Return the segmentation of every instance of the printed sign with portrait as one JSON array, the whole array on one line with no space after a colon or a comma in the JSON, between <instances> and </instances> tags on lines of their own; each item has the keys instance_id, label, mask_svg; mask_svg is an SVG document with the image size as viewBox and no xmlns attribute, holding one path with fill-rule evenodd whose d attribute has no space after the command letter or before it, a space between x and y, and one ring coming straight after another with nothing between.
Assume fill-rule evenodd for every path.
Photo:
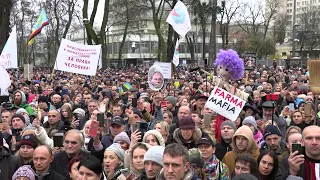
<instances>
[{"instance_id":1,"label":"printed sign with portrait","mask_svg":"<svg viewBox=\"0 0 320 180\"><path fill-rule=\"evenodd\" d=\"M149 87L153 90L157 91L161 89L163 87L164 83L163 71L161 67L157 65L152 65L154 66L150 67L148 74L148 81Z\"/></svg>"}]
</instances>

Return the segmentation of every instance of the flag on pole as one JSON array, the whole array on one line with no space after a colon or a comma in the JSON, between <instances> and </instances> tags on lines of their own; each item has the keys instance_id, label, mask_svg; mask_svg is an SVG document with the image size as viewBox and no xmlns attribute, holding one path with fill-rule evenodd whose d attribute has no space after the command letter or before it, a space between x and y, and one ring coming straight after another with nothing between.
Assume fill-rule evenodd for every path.
<instances>
[{"instance_id":1,"label":"flag on pole","mask_svg":"<svg viewBox=\"0 0 320 180\"><path fill-rule=\"evenodd\" d=\"M29 37L28 41L28 45L32 45L34 42L34 37L40 33L43 27L49 24L48 21L48 19L46 13L44 9L42 9L40 16L38 18L36 23L32 29L32 32L30 36Z\"/></svg>"},{"instance_id":2,"label":"flag on pole","mask_svg":"<svg viewBox=\"0 0 320 180\"><path fill-rule=\"evenodd\" d=\"M12 29L12 31L3 49L0 56L0 65L1 65L6 69L14 68L18 68L17 51L17 40L16 27L15 25Z\"/></svg>"},{"instance_id":3,"label":"flag on pole","mask_svg":"<svg viewBox=\"0 0 320 180\"><path fill-rule=\"evenodd\" d=\"M9 86L10 88L11 82L10 77L8 73L4 67L2 66L0 66L0 75L1 79L0 84L1 91L1 95L9 95L8 90Z\"/></svg>"},{"instance_id":4,"label":"flag on pole","mask_svg":"<svg viewBox=\"0 0 320 180\"><path fill-rule=\"evenodd\" d=\"M179 46L180 42L179 39L177 39L174 52L173 61L172 61L175 66L177 67L179 64Z\"/></svg>"},{"instance_id":5,"label":"flag on pole","mask_svg":"<svg viewBox=\"0 0 320 180\"><path fill-rule=\"evenodd\" d=\"M170 13L166 21L167 22L168 22L179 35L183 37L185 36L187 32L191 30L191 23L189 14L185 5L185 4L180 1L178 1L175 6L173 10Z\"/></svg>"}]
</instances>

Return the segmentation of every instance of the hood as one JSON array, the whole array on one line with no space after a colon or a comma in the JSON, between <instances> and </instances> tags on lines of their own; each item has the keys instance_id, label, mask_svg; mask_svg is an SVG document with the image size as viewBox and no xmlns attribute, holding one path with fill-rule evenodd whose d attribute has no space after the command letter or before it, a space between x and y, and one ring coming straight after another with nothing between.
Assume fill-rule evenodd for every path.
<instances>
[{"instance_id":1,"label":"hood","mask_svg":"<svg viewBox=\"0 0 320 180\"><path fill-rule=\"evenodd\" d=\"M3 146L4 147L0 148L0 161L4 158L5 158L11 155L10 151L7 147Z\"/></svg>"},{"instance_id":2,"label":"hood","mask_svg":"<svg viewBox=\"0 0 320 180\"><path fill-rule=\"evenodd\" d=\"M132 151L131 153L130 151L128 156L125 156L125 160L128 164L129 162L129 167L130 173L131 173L136 177L140 176L141 175L141 171L140 173L137 169L134 168L132 158L132 154L133 156ZM148 144L139 142L135 144L132 148L133 149L135 149L137 146L142 145L146 147L148 150L151 146ZM127 157L127 161L126 159Z\"/></svg>"},{"instance_id":3,"label":"hood","mask_svg":"<svg viewBox=\"0 0 320 180\"><path fill-rule=\"evenodd\" d=\"M246 151L247 153L253 152L257 149L257 145L255 141L254 140L252 130L247 126L240 126L242 127L238 128L234 135L232 139L232 149L237 153L241 152L237 149L236 145L235 140L237 136L243 136L248 139L248 145Z\"/></svg>"},{"instance_id":4,"label":"hood","mask_svg":"<svg viewBox=\"0 0 320 180\"><path fill-rule=\"evenodd\" d=\"M202 132L200 128L197 127L196 126L192 136L191 140L193 143L197 143L201 138L202 136ZM182 141L181 132L180 128L179 128L175 130L173 134L173 139L179 144L185 144Z\"/></svg>"},{"instance_id":5,"label":"hood","mask_svg":"<svg viewBox=\"0 0 320 180\"><path fill-rule=\"evenodd\" d=\"M146 140L146 139L149 135L153 135L158 141L160 145L161 146L165 147L165 143L164 139L159 131L155 130L150 130L148 131L144 134L142 142L147 143L145 142Z\"/></svg>"},{"instance_id":6,"label":"hood","mask_svg":"<svg viewBox=\"0 0 320 180\"><path fill-rule=\"evenodd\" d=\"M27 102L26 96L25 93L19 90L15 93L20 93L21 94L21 98L22 98L21 104L26 104Z\"/></svg>"}]
</instances>

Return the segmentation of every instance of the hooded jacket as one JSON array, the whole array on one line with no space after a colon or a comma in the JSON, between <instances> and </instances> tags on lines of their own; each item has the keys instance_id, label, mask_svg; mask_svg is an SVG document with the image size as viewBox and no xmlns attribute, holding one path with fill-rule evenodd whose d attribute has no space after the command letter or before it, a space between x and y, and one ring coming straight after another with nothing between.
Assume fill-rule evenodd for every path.
<instances>
[{"instance_id":1,"label":"hooded jacket","mask_svg":"<svg viewBox=\"0 0 320 180\"><path fill-rule=\"evenodd\" d=\"M17 156L11 155L10 151L7 147L3 146L4 147L0 148L0 179L3 180L11 179L14 173L18 168L19 166L19 161Z\"/></svg>"},{"instance_id":2,"label":"hooded jacket","mask_svg":"<svg viewBox=\"0 0 320 180\"><path fill-rule=\"evenodd\" d=\"M21 104L19 105L17 105L13 103L11 107L12 108L18 108L16 109L22 108L26 110L30 116L34 116L35 114L35 113L31 106L27 104L27 101L25 93L21 91L16 91L15 94L18 93L22 94L21 95Z\"/></svg>"},{"instance_id":3,"label":"hooded jacket","mask_svg":"<svg viewBox=\"0 0 320 180\"><path fill-rule=\"evenodd\" d=\"M157 140L159 143L159 145L165 147L165 143L164 139L159 131L155 130L150 130L148 131L144 134L142 142L146 143L146 140L149 135L153 135Z\"/></svg>"},{"instance_id":4,"label":"hooded jacket","mask_svg":"<svg viewBox=\"0 0 320 180\"><path fill-rule=\"evenodd\" d=\"M257 159L260 153L259 154L259 149L256 143L253 138L253 134L251 129L247 126L241 126L235 133L232 139L232 148L233 150L229 152L227 152L223 159L223 163L225 163L229 169L231 175L233 172L235 167L235 163L236 155L243 152L238 149L236 145L236 137L239 136L243 136L248 140L248 144L246 149L244 152L251 154L255 159Z\"/></svg>"},{"instance_id":5,"label":"hooded jacket","mask_svg":"<svg viewBox=\"0 0 320 180\"><path fill-rule=\"evenodd\" d=\"M219 143L215 146L216 148L215 156L221 161L222 161L224 157L227 152L232 151L231 140L230 143L225 142L223 138L222 138L220 143Z\"/></svg>"},{"instance_id":6,"label":"hooded jacket","mask_svg":"<svg viewBox=\"0 0 320 180\"><path fill-rule=\"evenodd\" d=\"M191 142L185 142L181 134L181 129L179 128L174 131L173 135L169 135L167 140L166 145L173 143L177 143L182 145L186 147L187 149L196 148L197 148L196 144L205 134L206 133L202 132L200 128L196 127L195 128L193 134L191 138Z\"/></svg>"}]
</instances>

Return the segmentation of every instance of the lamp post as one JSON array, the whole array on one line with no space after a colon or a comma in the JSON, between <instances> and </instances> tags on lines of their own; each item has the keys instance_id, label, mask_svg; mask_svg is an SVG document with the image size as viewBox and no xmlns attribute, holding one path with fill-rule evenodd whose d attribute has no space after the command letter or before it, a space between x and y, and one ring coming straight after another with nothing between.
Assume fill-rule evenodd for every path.
<instances>
[{"instance_id":1,"label":"lamp post","mask_svg":"<svg viewBox=\"0 0 320 180\"><path fill-rule=\"evenodd\" d=\"M86 29L85 31L86 27L86 24L90 23L88 22L90 21L86 18L84 18L83 21L84 26L83 27L83 37L84 45L86 44L85 40L86 42Z\"/></svg>"}]
</instances>

